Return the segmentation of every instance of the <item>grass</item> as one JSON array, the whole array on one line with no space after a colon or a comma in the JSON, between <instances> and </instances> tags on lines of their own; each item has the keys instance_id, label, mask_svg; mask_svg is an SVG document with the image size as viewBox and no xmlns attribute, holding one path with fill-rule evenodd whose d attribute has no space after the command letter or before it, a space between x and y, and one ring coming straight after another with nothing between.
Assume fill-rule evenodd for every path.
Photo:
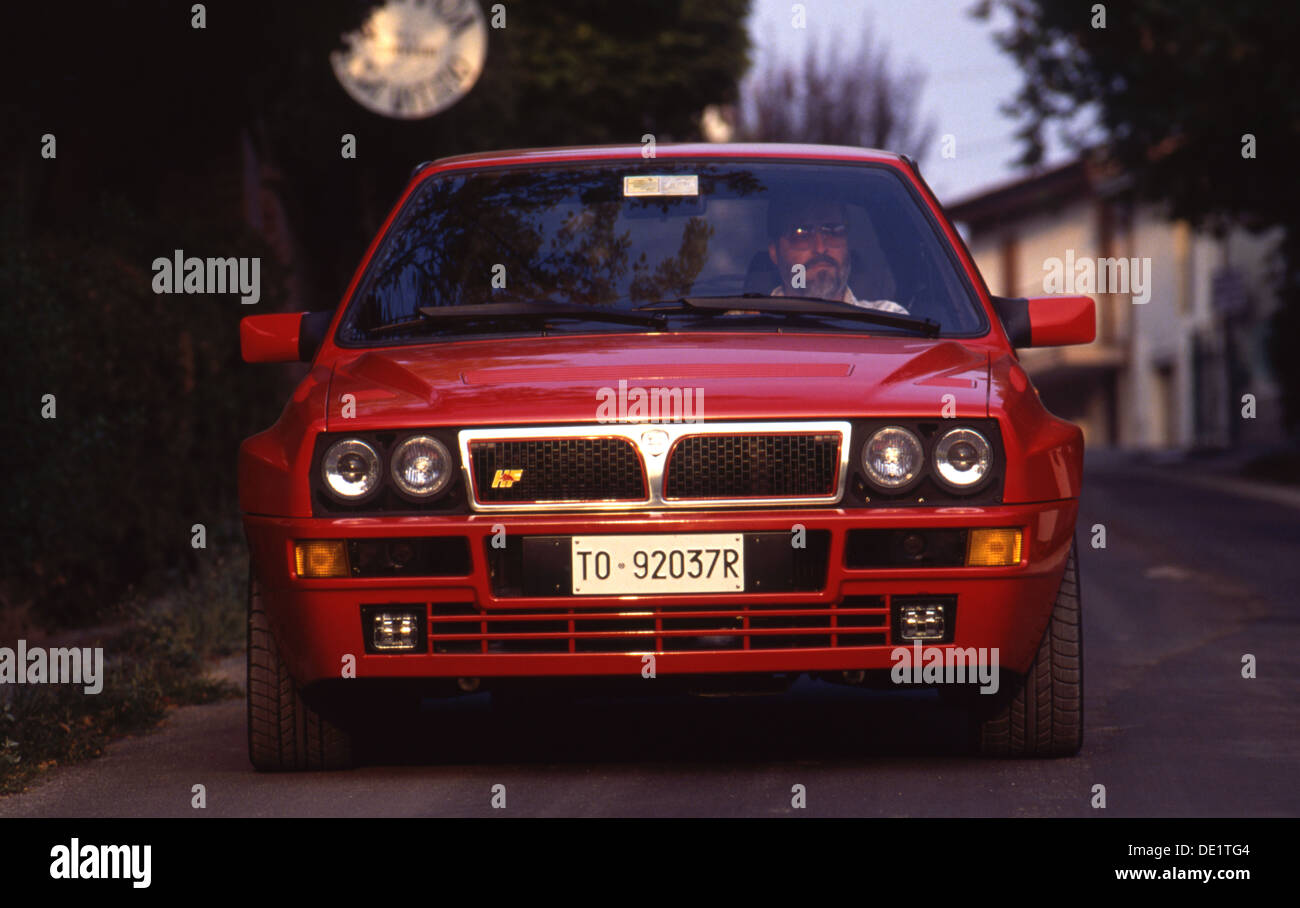
<instances>
[{"instance_id":1,"label":"grass","mask_svg":"<svg viewBox=\"0 0 1300 908\"><path fill-rule=\"evenodd\" d=\"M0 795L22 791L48 769L97 757L114 737L144 732L158 725L169 707L211 702L239 695L238 686L205 676L209 661L241 651L245 641L247 562L242 554L235 558L217 557L172 594L147 601L137 597L119 605L126 621L106 641L80 644L105 647L103 689L98 695L87 695L79 684L6 685L0 689Z\"/></svg>"}]
</instances>

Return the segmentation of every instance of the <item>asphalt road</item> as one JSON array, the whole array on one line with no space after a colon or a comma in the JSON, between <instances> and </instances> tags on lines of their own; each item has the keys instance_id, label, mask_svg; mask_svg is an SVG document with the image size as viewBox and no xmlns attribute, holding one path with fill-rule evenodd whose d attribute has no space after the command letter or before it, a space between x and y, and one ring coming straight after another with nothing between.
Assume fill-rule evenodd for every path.
<instances>
[{"instance_id":1,"label":"asphalt road","mask_svg":"<svg viewBox=\"0 0 1300 908\"><path fill-rule=\"evenodd\" d=\"M1091 457L1080 519L1081 545L1095 523L1107 527L1107 547L1080 549L1085 632L1087 722L1083 752L1075 758L1039 761L982 760L962 753L964 718L928 692L878 693L806 681L781 696L730 698L595 699L510 712L493 708L487 694L426 706L418 736L378 748L364 767L350 772L263 776L248 766L243 700L176 710L159 732L115 743L103 759L59 770L32 792L0 799L0 816L751 816L756 815L959 816L1298 816L1300 800L1300 495L1277 501L1189 478L1176 467L1138 468ZM1242 656L1256 656L1258 677L1242 678ZM193 808L193 785L205 786L206 808ZM806 789L806 808L791 806L795 784ZM1092 807L1096 785L1105 785L1105 809ZM505 808L491 806L497 785L505 785Z\"/></svg>"}]
</instances>

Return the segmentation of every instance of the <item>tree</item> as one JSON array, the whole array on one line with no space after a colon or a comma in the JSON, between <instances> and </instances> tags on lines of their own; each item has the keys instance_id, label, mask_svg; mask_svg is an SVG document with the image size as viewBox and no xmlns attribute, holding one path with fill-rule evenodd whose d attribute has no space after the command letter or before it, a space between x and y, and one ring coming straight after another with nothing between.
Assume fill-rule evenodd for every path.
<instances>
[{"instance_id":1,"label":"tree","mask_svg":"<svg viewBox=\"0 0 1300 908\"><path fill-rule=\"evenodd\" d=\"M1066 141L1077 148L1100 143L1112 160L1132 176L1138 195L1167 203L1171 215L1201 227L1222 228L1237 222L1253 230L1287 227L1278 251L1278 289L1281 305L1272 325L1271 360L1283 392L1287 425L1300 427L1300 358L1293 353L1300 336L1300 185L1290 153L1300 144L1300 61L1292 37L1300 28L1300 7L1254 0L1226 4L1215 0L1127 0L1123 3L1091 4L1062 0L981 0L972 11L986 20L999 11L1010 16L1010 25L997 36L1001 47L1014 57L1024 72L1024 83L1006 110L1022 119L1023 164L1033 165L1042 159L1045 129L1062 128ZM1077 113L1091 104L1097 120L1081 129Z\"/></svg>"},{"instance_id":2,"label":"tree","mask_svg":"<svg viewBox=\"0 0 1300 908\"><path fill-rule=\"evenodd\" d=\"M367 19L375 0L316 0L312 3L210 2L200 29L188 0L108 0L82 5L20 4L7 17L6 89L0 102L0 293L10 317L9 345L0 363L0 414L11 442L0 448L0 473L15 479L0 528L15 543L0 550L0 604L37 602L44 624L93 620L128 584L199 558L188 542L190 525L236 517L234 455L241 439L268 426L284 402L282 391L266 387L268 371L239 363L239 319L284 306L290 268L310 309L334 308L371 238L418 162L451 154L528 145L574 144L694 138L705 105L734 102L748 55L747 0L510 0L504 28L489 28L486 68L475 87L452 107L424 121L393 121L364 111L337 84L328 57ZM187 255L259 257L263 301L250 309L228 294L180 297L152 293L150 263L181 248ZM241 209L249 176L270 184L282 205L291 262L250 230ZM357 157L345 160L339 151L344 133L357 137ZM41 416L47 394L57 399L57 419Z\"/></svg>"},{"instance_id":3,"label":"tree","mask_svg":"<svg viewBox=\"0 0 1300 908\"><path fill-rule=\"evenodd\" d=\"M144 207L169 207L172 193L203 196L196 183L228 178L238 190L239 174L229 172L243 134L273 177L295 240L295 266L306 273L309 301L320 309L334 306L361 254L416 163L436 157L499 148L617 142L637 144L649 132L659 141L697 137L699 116L707 105L733 103L748 61L747 0L624 0L616 5L583 0L526 0L505 4L505 28L489 28L485 72L458 103L428 119L401 122L367 112L346 95L332 73L328 55L344 46L342 35L357 30L381 0L317 0L309 5L244 1L207 5L205 28L192 29L191 3L174 0L105 0L68 15L62 8L26 3L12 31L23 36L7 56L18 90L5 100L5 126L22 141L5 142L0 154L22 167L28 218L45 225L81 216L90 199L105 189L120 189ZM45 166L30 153L41 133L56 131L61 151L57 166ZM340 136L356 135L358 154L353 161L340 157ZM490 19L492 3L476 0Z\"/></svg>"},{"instance_id":4,"label":"tree","mask_svg":"<svg viewBox=\"0 0 1300 908\"><path fill-rule=\"evenodd\" d=\"M894 71L887 52L877 45L870 30L864 31L857 49L846 57L839 42L831 41L827 49L820 40L811 37L801 60L776 60L754 75L742 90L738 132L745 140L822 143L869 147L905 153L919 160L934 138L934 124L919 115L918 106L924 79L914 67Z\"/></svg>"}]
</instances>

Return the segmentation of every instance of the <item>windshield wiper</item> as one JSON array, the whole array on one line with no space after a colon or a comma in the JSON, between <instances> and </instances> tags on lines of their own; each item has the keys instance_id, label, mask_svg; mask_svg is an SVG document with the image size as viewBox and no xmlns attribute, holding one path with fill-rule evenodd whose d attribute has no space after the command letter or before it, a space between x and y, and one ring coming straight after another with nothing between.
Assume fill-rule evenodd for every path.
<instances>
[{"instance_id":1,"label":"windshield wiper","mask_svg":"<svg viewBox=\"0 0 1300 908\"><path fill-rule=\"evenodd\" d=\"M661 329L665 323L665 316L568 305L543 301L511 301L457 306L428 306L419 308L420 319L400 322L371 329L371 333L379 334L429 326L439 323L462 325L469 322L498 321L546 322L557 319L612 322Z\"/></svg>"},{"instance_id":2,"label":"windshield wiper","mask_svg":"<svg viewBox=\"0 0 1300 908\"><path fill-rule=\"evenodd\" d=\"M816 297L777 297L756 293L734 295L685 297L674 300L663 300L638 307L638 311L646 311L664 314L695 314L708 317L734 311L797 316L825 316L857 320L912 331L930 337L938 336L941 327L938 322L866 308L841 301Z\"/></svg>"}]
</instances>

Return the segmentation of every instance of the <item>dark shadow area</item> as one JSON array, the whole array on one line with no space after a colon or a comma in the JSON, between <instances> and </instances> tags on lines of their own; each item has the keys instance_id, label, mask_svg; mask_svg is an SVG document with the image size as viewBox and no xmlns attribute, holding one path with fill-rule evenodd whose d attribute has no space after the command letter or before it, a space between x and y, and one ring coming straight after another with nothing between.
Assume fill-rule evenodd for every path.
<instances>
[{"instance_id":1,"label":"dark shadow area","mask_svg":"<svg viewBox=\"0 0 1300 908\"><path fill-rule=\"evenodd\" d=\"M403 732L372 726L358 735L358 751L363 765L513 764L518 763L643 763L650 761L728 764L799 760L853 760L905 756L941 758L968 754L966 714L940 702L936 693L925 691L879 692L803 679L783 694L712 696L683 694L631 697L550 697L493 703L492 694L479 694L451 700L425 700L418 716Z\"/></svg>"}]
</instances>

